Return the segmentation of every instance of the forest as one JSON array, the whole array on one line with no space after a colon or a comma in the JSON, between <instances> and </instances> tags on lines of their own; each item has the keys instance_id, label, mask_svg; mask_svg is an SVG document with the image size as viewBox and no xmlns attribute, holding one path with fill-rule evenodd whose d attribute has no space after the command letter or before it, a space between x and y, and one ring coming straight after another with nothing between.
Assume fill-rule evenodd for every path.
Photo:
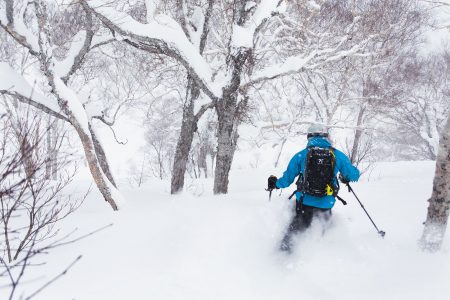
<instances>
[{"instance_id":1,"label":"forest","mask_svg":"<svg viewBox=\"0 0 450 300\"><path fill-rule=\"evenodd\" d=\"M450 2L430 0L10 0L0 0L0 299L158 299L265 298L263 294L230 283L238 292L214 296L214 288L189 292L178 286L170 295L172 280L155 279L166 266L158 265L154 273L134 272L133 266L122 267L128 272L145 274L168 287L145 292L145 283L123 288L123 293L105 292L77 294L57 288L83 261L81 253L61 261L62 252L79 247L87 251L89 243L124 239L118 249L102 249L105 256L130 255L125 248L144 236L153 236L135 256L153 253L152 261L169 259L168 254L150 247L165 242L181 251L181 240L190 245L182 261L191 267L202 254L209 259L213 251L224 255L239 244L232 236L242 236L246 218L251 218L245 241L260 236L251 232L262 222L274 239L255 241L252 246L269 248L277 243L291 205L278 194L267 205L266 178L274 172L282 173L293 154L303 148L310 124L325 125L332 141L362 173L361 189L376 216L392 226L402 223L400 217L390 220L388 207L402 209L410 205L415 217L406 216L415 235L402 240L423 266L423 273L438 269L434 260L448 260L449 245L445 238L450 206ZM214 239L220 232L228 238L220 249L202 250L200 237L207 214L213 214L220 209L217 218L230 227L228 232L209 215L207 224L214 224L208 237ZM369 250L381 246L386 253L404 246L382 246L361 232L345 231L345 243L360 237ZM347 226L344 212L337 211L338 223L324 242L336 247L334 237ZM201 264L185 277L195 276L201 270L233 282L219 271ZM406 192L385 198L387 205L374 204L376 195L385 189L394 195L397 187ZM305 299L341 299L305 290ZM300 255L284 263L289 270L306 257ZM436 283L450 278L450 268L443 268ZM159 232L141 231L147 222L163 229ZM250 206L271 205L252 217ZM430 299L446 299L436 286ZM364 219L353 222L369 231L371 225ZM371 256L368 260L373 274L379 261ZM266 299L279 299L275 288L266 294ZM191 239L171 235L182 228ZM393 287L392 299L405 299L408 294L396 293ZM313 238L310 253L322 250ZM258 277L255 287L263 287L267 278ZM106 276L108 268L105 262L97 277ZM170 213L175 200L183 208ZM81 271L72 287L82 284ZM164 218L175 218L176 230ZM391 299L383 294L375 294L374 299ZM349 299L362 299L356 291ZM243 217L233 224L232 215ZM414 204L405 204L402 199L407 197ZM283 287L287 297L295 294ZM282 277L285 273L277 269L274 273ZM240 256L231 265L239 266ZM180 279L180 285L193 279ZM78 223L86 226L77 232ZM254 267L248 276L257 275ZM192 212L190 218L181 211Z\"/></svg>"}]
</instances>

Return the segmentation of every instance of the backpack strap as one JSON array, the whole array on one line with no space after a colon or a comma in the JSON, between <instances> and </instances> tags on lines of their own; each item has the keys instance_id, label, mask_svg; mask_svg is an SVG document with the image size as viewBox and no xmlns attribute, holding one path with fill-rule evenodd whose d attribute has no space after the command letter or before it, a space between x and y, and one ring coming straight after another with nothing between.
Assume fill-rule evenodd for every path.
<instances>
[{"instance_id":1,"label":"backpack strap","mask_svg":"<svg viewBox=\"0 0 450 300\"><path fill-rule=\"evenodd\" d=\"M337 195L337 192L335 196L334 194L334 197L341 201L343 205L347 205L347 203L344 199Z\"/></svg>"},{"instance_id":2,"label":"backpack strap","mask_svg":"<svg viewBox=\"0 0 450 300\"><path fill-rule=\"evenodd\" d=\"M341 201L343 205L347 205L347 203L343 198L338 195L338 193L340 189L340 186L339 181L335 176L336 181L336 185L337 186L333 187L333 196L336 198L340 201Z\"/></svg>"},{"instance_id":3,"label":"backpack strap","mask_svg":"<svg viewBox=\"0 0 450 300\"><path fill-rule=\"evenodd\" d=\"M296 193L297 192L303 192L303 186L304 180L303 173L300 173L296 182L297 188L289 197L288 199L290 200Z\"/></svg>"}]
</instances>

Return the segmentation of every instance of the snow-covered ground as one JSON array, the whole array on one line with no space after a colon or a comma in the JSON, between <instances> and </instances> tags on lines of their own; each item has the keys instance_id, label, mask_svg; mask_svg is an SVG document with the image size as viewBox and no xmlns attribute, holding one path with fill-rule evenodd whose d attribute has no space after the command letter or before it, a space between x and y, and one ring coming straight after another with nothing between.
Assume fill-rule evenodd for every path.
<instances>
[{"instance_id":1,"label":"snow-covered ground","mask_svg":"<svg viewBox=\"0 0 450 300\"><path fill-rule=\"evenodd\" d=\"M316 223L307 234L298 238L294 254L288 255L278 252L277 247L291 216L292 203L287 200L291 189L274 194L270 202L264 189L267 176L276 171L266 169L234 170L231 177L230 194L222 196L211 196L210 181L188 182L189 191L177 196L169 196L167 182L153 181L138 189L121 188L129 203L121 212L112 212L97 193L93 192L80 210L65 221L65 231L77 227L79 235L111 223L115 225L79 242L53 251L48 258L48 266L36 268L35 278L45 269L47 280L64 269L78 254L84 257L63 277L41 293L36 299L49 300L75 299L79 300L124 299L378 299L450 299L450 245L447 238L441 253L431 255L420 252L417 246L426 212L427 198L430 194L434 167L434 162L378 163L373 171L353 187L380 228L386 231L386 237L381 239L359 205L347 191L342 191L341 196L350 202L346 207L337 202L333 211L333 224L324 231L322 225ZM40 278L39 282L26 283L23 288L32 290L46 279ZM81 180L76 186L81 189L85 185Z\"/></svg>"}]
</instances>

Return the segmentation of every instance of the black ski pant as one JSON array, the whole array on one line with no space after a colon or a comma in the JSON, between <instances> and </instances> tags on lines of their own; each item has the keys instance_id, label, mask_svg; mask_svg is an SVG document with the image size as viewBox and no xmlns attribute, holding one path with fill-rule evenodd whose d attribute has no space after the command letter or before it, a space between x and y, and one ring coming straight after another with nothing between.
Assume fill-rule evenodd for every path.
<instances>
[{"instance_id":1,"label":"black ski pant","mask_svg":"<svg viewBox=\"0 0 450 300\"><path fill-rule=\"evenodd\" d=\"M296 212L294 218L293 218L283 239L280 248L281 250L290 251L292 244L292 238L294 234L303 232L309 228L314 218L319 218L325 221L329 220L332 214L331 209L326 209L309 206L302 204L297 201L296 208Z\"/></svg>"}]
</instances>

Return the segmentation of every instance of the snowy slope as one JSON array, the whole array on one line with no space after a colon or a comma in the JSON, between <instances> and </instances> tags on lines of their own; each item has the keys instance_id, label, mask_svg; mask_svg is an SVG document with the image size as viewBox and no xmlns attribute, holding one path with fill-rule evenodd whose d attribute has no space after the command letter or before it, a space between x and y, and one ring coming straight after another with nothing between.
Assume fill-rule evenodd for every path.
<instances>
[{"instance_id":1,"label":"snowy slope","mask_svg":"<svg viewBox=\"0 0 450 300\"><path fill-rule=\"evenodd\" d=\"M123 189L129 204L119 213L112 212L94 192L80 210L66 221L67 230L78 226L80 234L110 223L114 226L91 237L53 252L45 269L49 279L82 253L83 259L65 276L39 295L36 299L49 300L75 299L80 300L123 299L348 299L450 299L450 261L448 237L441 253L433 255L421 253L416 244L421 232L426 210L426 199L430 195L434 162L379 163L373 171L354 187L378 226L387 232L385 239L380 239L356 201L345 190L340 195L350 203L345 207L337 203L333 212L333 225L322 235L322 224L315 224L309 233L298 239L295 252L290 256L277 252L278 243L289 220L292 202L285 200L292 190L284 190L281 195L274 194L270 203L264 188L268 174L277 173L273 170L256 169L243 171L235 169L231 177L231 193L224 196L212 196L210 191L211 181L189 182L189 192L173 197L168 194L168 182L151 181L141 189ZM23 287L32 290L37 283L32 282ZM82 188L86 184L79 181L77 187Z\"/></svg>"}]
</instances>

